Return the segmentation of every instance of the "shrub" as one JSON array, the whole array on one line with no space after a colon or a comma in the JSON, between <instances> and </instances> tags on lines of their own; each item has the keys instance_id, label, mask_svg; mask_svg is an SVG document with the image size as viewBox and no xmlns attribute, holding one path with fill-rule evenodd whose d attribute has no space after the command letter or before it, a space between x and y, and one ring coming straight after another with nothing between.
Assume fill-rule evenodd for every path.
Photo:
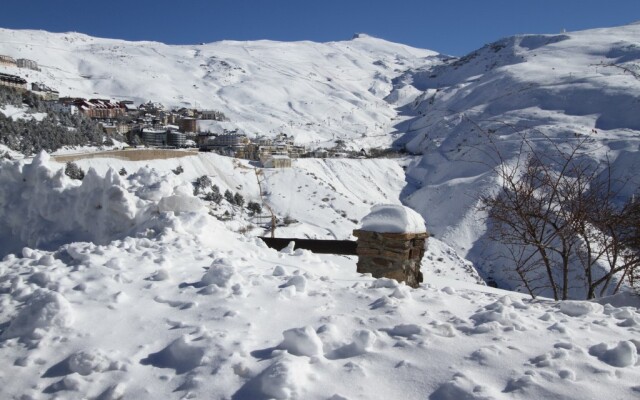
<instances>
[{"instance_id":1,"label":"shrub","mask_svg":"<svg viewBox=\"0 0 640 400\"><path fill-rule=\"evenodd\" d=\"M199 177L198 177L194 183L193 182L194 188L194 195L198 195L199 193L212 185L212 181L211 180L208 176L204 175Z\"/></svg>"},{"instance_id":2,"label":"shrub","mask_svg":"<svg viewBox=\"0 0 640 400\"><path fill-rule=\"evenodd\" d=\"M78 165L73 162L70 161L66 163L65 170L65 174L71 178L77 180L81 180L85 177L85 173Z\"/></svg>"},{"instance_id":3,"label":"shrub","mask_svg":"<svg viewBox=\"0 0 640 400\"><path fill-rule=\"evenodd\" d=\"M234 195L233 199L233 203L234 203L240 207L242 207L243 206L245 201L243 196L238 192Z\"/></svg>"},{"instance_id":4,"label":"shrub","mask_svg":"<svg viewBox=\"0 0 640 400\"><path fill-rule=\"evenodd\" d=\"M216 204L220 204L221 200L222 200L222 196L220 192L219 188L216 184L211 187L211 192L207 193L204 198L206 201L210 201L215 203Z\"/></svg>"},{"instance_id":5,"label":"shrub","mask_svg":"<svg viewBox=\"0 0 640 400\"><path fill-rule=\"evenodd\" d=\"M232 204L234 203L234 197L232 193L227 189L224 193L224 196L225 200Z\"/></svg>"},{"instance_id":6,"label":"shrub","mask_svg":"<svg viewBox=\"0 0 640 400\"><path fill-rule=\"evenodd\" d=\"M260 204L256 202L250 201L247 205L247 209L253 214L261 214L262 212L262 208Z\"/></svg>"}]
</instances>

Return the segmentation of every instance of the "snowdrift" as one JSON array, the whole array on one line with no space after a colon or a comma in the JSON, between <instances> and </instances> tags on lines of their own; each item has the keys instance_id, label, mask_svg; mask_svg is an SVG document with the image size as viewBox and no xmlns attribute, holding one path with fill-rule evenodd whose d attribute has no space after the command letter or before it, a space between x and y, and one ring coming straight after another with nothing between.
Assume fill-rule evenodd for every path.
<instances>
[{"instance_id":1,"label":"snowdrift","mask_svg":"<svg viewBox=\"0 0 640 400\"><path fill-rule=\"evenodd\" d=\"M327 399L384 398L431 399L584 398L590 396L609 396L622 399L636 398L640 389L639 341L640 313L637 307L581 302L532 301L517 294L427 275L427 283L415 290L388 279L375 279L355 273L355 258L313 254L304 250L276 252L258 240L233 235L210 218L189 224L194 214L184 213L175 218L180 220L153 237L128 237L102 245L85 242L68 243L53 251L25 248L19 256L6 256L0 264L0 355L4 361L2 395L7 398L137 398Z\"/></svg>"},{"instance_id":2,"label":"snowdrift","mask_svg":"<svg viewBox=\"0 0 640 400\"><path fill-rule=\"evenodd\" d=\"M114 169L108 169L104 175L100 175L91 167L81 182L72 180L66 176L62 165L49 162L49 155L42 152L29 163L22 161L2 161L0 172L0 186L4 188L0 194L0 255L19 251L24 246L46 249L54 249L63 244L79 241L106 244L117 238L134 235L144 230L162 229L167 222L159 220L171 213L203 211L203 204L192 195L191 185L177 180L166 173L160 174L154 170L142 168L127 178L122 178Z\"/></svg>"}]
</instances>

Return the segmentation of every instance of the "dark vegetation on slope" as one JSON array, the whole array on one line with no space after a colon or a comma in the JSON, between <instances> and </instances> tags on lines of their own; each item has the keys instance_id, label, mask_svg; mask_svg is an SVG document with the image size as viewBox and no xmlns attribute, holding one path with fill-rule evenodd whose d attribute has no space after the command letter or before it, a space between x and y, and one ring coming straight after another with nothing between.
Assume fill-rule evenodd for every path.
<instances>
[{"instance_id":1,"label":"dark vegetation on slope","mask_svg":"<svg viewBox=\"0 0 640 400\"><path fill-rule=\"evenodd\" d=\"M105 134L99 124L82 115L71 115L56 111L49 102L44 101L29 91L20 91L10 88L0 86L0 107L11 105L18 107L26 105L29 113L48 113L41 122L34 119L19 119L14 121L0 113L0 143L15 151L28 155L37 153L42 150L52 152L66 146L75 146L111 144L110 138L104 141ZM120 140L124 138L115 138Z\"/></svg>"}]
</instances>

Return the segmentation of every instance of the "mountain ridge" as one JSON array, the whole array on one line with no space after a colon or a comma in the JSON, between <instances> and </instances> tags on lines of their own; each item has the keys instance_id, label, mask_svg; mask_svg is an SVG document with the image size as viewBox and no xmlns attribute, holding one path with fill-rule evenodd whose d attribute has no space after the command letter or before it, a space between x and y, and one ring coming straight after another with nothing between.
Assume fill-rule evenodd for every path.
<instances>
[{"instance_id":1,"label":"mountain ridge","mask_svg":"<svg viewBox=\"0 0 640 400\"><path fill-rule=\"evenodd\" d=\"M133 100L137 102L158 101L168 106L182 106L218 109L229 116L232 124L250 134L274 135L282 131L295 136L299 142L329 146L337 138L357 139L352 148L387 146L391 139L383 137L391 131L396 113L393 106L382 99L391 91L390 79L401 71L425 63L439 62L435 52L413 48L368 36L346 41L319 43L309 42L241 41L224 41L201 45L169 45L150 41L130 42L114 39L101 39L82 34L57 34L35 31L17 31L0 29L0 54L32 59L43 65L43 72L27 72L29 80L41 81L67 95L86 97L103 96ZM377 139L366 139L366 135L376 135Z\"/></svg>"}]
</instances>

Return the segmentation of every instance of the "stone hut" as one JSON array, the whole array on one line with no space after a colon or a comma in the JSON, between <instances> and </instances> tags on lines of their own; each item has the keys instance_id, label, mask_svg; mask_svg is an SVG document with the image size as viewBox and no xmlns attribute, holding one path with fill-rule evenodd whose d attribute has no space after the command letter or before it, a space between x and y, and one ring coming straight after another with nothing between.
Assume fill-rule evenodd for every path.
<instances>
[{"instance_id":1,"label":"stone hut","mask_svg":"<svg viewBox=\"0 0 640 400\"><path fill-rule=\"evenodd\" d=\"M356 251L358 256L357 273L371 273L373 277L379 278L384 277L402 281L412 287L418 287L423 280L420 265L425 252L426 242L429 236L422 217L412 209L399 205L379 205L373 207L371 213L363 218L362 227L352 233L358 238Z\"/></svg>"}]
</instances>

